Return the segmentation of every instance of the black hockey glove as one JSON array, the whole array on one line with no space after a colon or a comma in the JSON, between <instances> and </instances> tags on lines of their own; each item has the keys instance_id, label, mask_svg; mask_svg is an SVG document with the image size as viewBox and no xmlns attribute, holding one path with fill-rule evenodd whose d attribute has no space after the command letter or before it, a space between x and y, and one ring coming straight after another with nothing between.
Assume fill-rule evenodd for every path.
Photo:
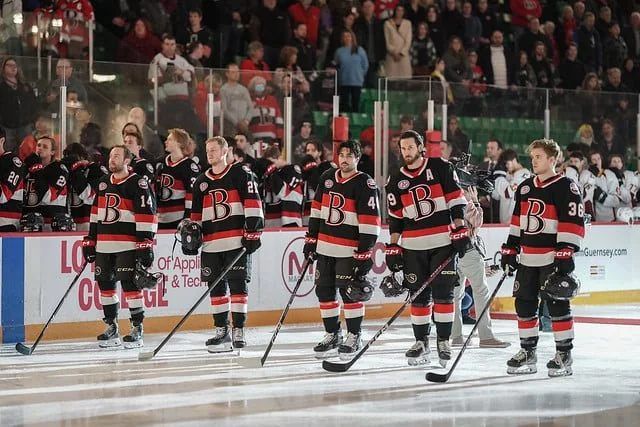
<instances>
[{"instance_id":1,"label":"black hockey glove","mask_svg":"<svg viewBox=\"0 0 640 427\"><path fill-rule=\"evenodd\" d=\"M504 272L508 272L508 276L513 276L514 272L518 269L519 265L517 260L517 256L519 252L516 248L503 244L501 248L501 258L500 265Z\"/></svg>"},{"instance_id":2,"label":"black hockey glove","mask_svg":"<svg viewBox=\"0 0 640 427\"><path fill-rule=\"evenodd\" d=\"M554 266L557 272L563 275L567 275L573 272L575 268L575 265L573 257L574 253L574 249L567 246L556 249L554 260Z\"/></svg>"},{"instance_id":3,"label":"black hockey glove","mask_svg":"<svg viewBox=\"0 0 640 427\"><path fill-rule=\"evenodd\" d=\"M82 253L84 258L87 263L93 263L96 258L96 241L92 239L88 236L84 236L82 243Z\"/></svg>"},{"instance_id":4,"label":"black hockey glove","mask_svg":"<svg viewBox=\"0 0 640 427\"><path fill-rule=\"evenodd\" d=\"M469 229L465 226L460 226L451 230L450 235L451 243L454 249L457 253L460 259L464 256L467 251L471 246L470 233Z\"/></svg>"},{"instance_id":5,"label":"black hockey glove","mask_svg":"<svg viewBox=\"0 0 640 427\"><path fill-rule=\"evenodd\" d=\"M355 278L360 278L367 275L371 269L373 265L373 261L371 259L372 251L370 250L368 251L355 251L353 257L354 261L353 276Z\"/></svg>"},{"instance_id":6,"label":"black hockey glove","mask_svg":"<svg viewBox=\"0 0 640 427\"><path fill-rule=\"evenodd\" d=\"M38 165L42 163L41 159L40 158L36 153L31 154L25 158L25 164L27 169L29 169L36 165Z\"/></svg>"},{"instance_id":7,"label":"black hockey glove","mask_svg":"<svg viewBox=\"0 0 640 427\"><path fill-rule=\"evenodd\" d=\"M136 261L140 263L144 268L148 268L152 265L154 258L153 245L153 241L149 239L144 240L144 241L136 243Z\"/></svg>"},{"instance_id":8,"label":"black hockey glove","mask_svg":"<svg viewBox=\"0 0 640 427\"><path fill-rule=\"evenodd\" d=\"M600 175L600 171L596 165L590 165L588 168L589 171L596 177L597 177Z\"/></svg>"},{"instance_id":9,"label":"black hockey glove","mask_svg":"<svg viewBox=\"0 0 640 427\"><path fill-rule=\"evenodd\" d=\"M387 266L391 272L398 272L402 271L404 266L403 255L403 248L396 244L387 244L385 248L385 254L386 262Z\"/></svg>"},{"instance_id":10,"label":"black hockey glove","mask_svg":"<svg viewBox=\"0 0 640 427\"><path fill-rule=\"evenodd\" d=\"M596 201L603 204L607 197L607 193L604 192L598 185L594 186L594 194L593 198L595 202Z\"/></svg>"},{"instance_id":11,"label":"black hockey glove","mask_svg":"<svg viewBox=\"0 0 640 427\"><path fill-rule=\"evenodd\" d=\"M247 255L252 254L261 247L261 231L249 231L245 230L242 239L242 244L246 251Z\"/></svg>"},{"instance_id":12,"label":"black hockey glove","mask_svg":"<svg viewBox=\"0 0 640 427\"><path fill-rule=\"evenodd\" d=\"M306 259L311 259L313 262L317 257L316 248L317 250L317 238L311 236L307 234L305 237L304 244L303 253Z\"/></svg>"}]
</instances>

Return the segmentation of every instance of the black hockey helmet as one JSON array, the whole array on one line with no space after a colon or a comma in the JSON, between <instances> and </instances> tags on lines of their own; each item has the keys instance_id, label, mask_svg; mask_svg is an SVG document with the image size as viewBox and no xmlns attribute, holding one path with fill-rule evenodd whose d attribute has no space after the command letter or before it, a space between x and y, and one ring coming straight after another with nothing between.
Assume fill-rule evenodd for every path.
<instances>
[{"instance_id":1,"label":"black hockey helmet","mask_svg":"<svg viewBox=\"0 0 640 427\"><path fill-rule=\"evenodd\" d=\"M20 220L20 230L23 232L42 232L44 227L44 219L41 213L35 212L31 212L23 215Z\"/></svg>"},{"instance_id":2,"label":"black hockey helmet","mask_svg":"<svg viewBox=\"0 0 640 427\"><path fill-rule=\"evenodd\" d=\"M70 215L65 213L66 214L61 214L57 215L52 218L51 225L52 231L56 232L65 231L75 231L76 225Z\"/></svg>"},{"instance_id":3,"label":"black hockey helmet","mask_svg":"<svg viewBox=\"0 0 640 427\"><path fill-rule=\"evenodd\" d=\"M382 291L385 297L391 298L399 296L406 292L407 289L402 286L397 280L394 273L384 277L379 287Z\"/></svg>"},{"instance_id":4,"label":"black hockey helmet","mask_svg":"<svg viewBox=\"0 0 640 427\"><path fill-rule=\"evenodd\" d=\"M136 262L134 273L134 283L138 289L142 290L145 289L151 289L155 288L159 281L164 280L164 275L161 273L151 273L144 268L140 262Z\"/></svg>"},{"instance_id":5,"label":"black hockey helmet","mask_svg":"<svg viewBox=\"0 0 640 427\"><path fill-rule=\"evenodd\" d=\"M180 234L180 241L184 255L197 255L199 249L202 245L203 234L201 226L197 222L187 219L183 219L179 224L177 228L177 234Z\"/></svg>"},{"instance_id":6,"label":"black hockey helmet","mask_svg":"<svg viewBox=\"0 0 640 427\"><path fill-rule=\"evenodd\" d=\"M548 276L547 280L544 282L540 288L541 297L548 300L552 300L567 301L572 299L578 294L580 286L580 282L574 274L565 275L554 272Z\"/></svg>"},{"instance_id":7,"label":"black hockey helmet","mask_svg":"<svg viewBox=\"0 0 640 427\"><path fill-rule=\"evenodd\" d=\"M351 280L347 286L345 290L346 293L352 301L357 302L365 302L370 300L373 294L374 289L370 281L364 276L356 277Z\"/></svg>"}]
</instances>

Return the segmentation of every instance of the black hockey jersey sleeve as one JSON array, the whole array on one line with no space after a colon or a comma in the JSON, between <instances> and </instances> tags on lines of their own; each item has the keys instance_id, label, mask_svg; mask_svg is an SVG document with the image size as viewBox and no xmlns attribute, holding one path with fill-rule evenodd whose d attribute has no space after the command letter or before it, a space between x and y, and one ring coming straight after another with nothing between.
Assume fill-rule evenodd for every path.
<instances>
[{"instance_id":1,"label":"black hockey jersey sleeve","mask_svg":"<svg viewBox=\"0 0 640 427\"><path fill-rule=\"evenodd\" d=\"M584 207L580 190L577 184L568 178L563 178L562 185L554 186L554 202L557 212L558 219L557 242L557 248L570 247L579 252L585 232L584 225Z\"/></svg>"},{"instance_id":2,"label":"black hockey jersey sleeve","mask_svg":"<svg viewBox=\"0 0 640 427\"><path fill-rule=\"evenodd\" d=\"M379 192L375 181L363 173L363 184L360 191L357 192L356 203L356 210L358 222L359 241L358 246L358 252L371 251L377 240L380 233L381 221L379 206Z\"/></svg>"},{"instance_id":3,"label":"black hockey jersey sleeve","mask_svg":"<svg viewBox=\"0 0 640 427\"><path fill-rule=\"evenodd\" d=\"M312 237L317 238L320 228L322 221L321 213L323 196L326 191L326 189L323 184L326 178L328 178L335 171L332 169L331 171L327 171L320 177L320 181L316 190L314 198L312 202L308 228L308 234Z\"/></svg>"},{"instance_id":4,"label":"black hockey jersey sleeve","mask_svg":"<svg viewBox=\"0 0 640 427\"><path fill-rule=\"evenodd\" d=\"M152 194L150 187L150 183L146 177L138 176L136 181L135 188L134 207L136 226L136 238L138 242L146 240L153 240L157 230L156 202Z\"/></svg>"},{"instance_id":5,"label":"black hockey jersey sleeve","mask_svg":"<svg viewBox=\"0 0 640 427\"><path fill-rule=\"evenodd\" d=\"M26 174L26 170L25 166L19 158L10 154L2 157L2 161L0 173L1 178L0 187L0 205L4 204L13 198L16 193L24 187L24 179Z\"/></svg>"},{"instance_id":6,"label":"black hockey jersey sleeve","mask_svg":"<svg viewBox=\"0 0 640 427\"><path fill-rule=\"evenodd\" d=\"M192 207L193 191L193 186L198 176L201 173L199 165L192 160L189 163L189 167L184 169L186 170L183 180L185 191L185 209L184 218L189 218L191 211Z\"/></svg>"},{"instance_id":7,"label":"black hockey jersey sleeve","mask_svg":"<svg viewBox=\"0 0 640 427\"><path fill-rule=\"evenodd\" d=\"M396 233L401 234L404 229L403 211L404 209L401 196L395 179L391 178L385 186L387 197L388 222L390 235Z\"/></svg>"},{"instance_id":8,"label":"black hockey jersey sleeve","mask_svg":"<svg viewBox=\"0 0 640 427\"><path fill-rule=\"evenodd\" d=\"M245 230L252 232L255 231L261 231L264 227L264 216L257 183L253 178L253 174L242 167L234 166L237 170L237 183L245 217Z\"/></svg>"}]
</instances>

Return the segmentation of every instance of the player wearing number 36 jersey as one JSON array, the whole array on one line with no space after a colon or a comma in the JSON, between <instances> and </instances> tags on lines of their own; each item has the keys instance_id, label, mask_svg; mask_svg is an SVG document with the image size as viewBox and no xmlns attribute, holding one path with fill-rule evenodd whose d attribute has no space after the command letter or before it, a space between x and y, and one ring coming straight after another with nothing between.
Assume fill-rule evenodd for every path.
<instances>
[{"instance_id":1,"label":"player wearing number 36 jersey","mask_svg":"<svg viewBox=\"0 0 640 427\"><path fill-rule=\"evenodd\" d=\"M536 350L538 339L538 296L546 299L551 317L556 347L556 356L547 364L550 376L572 375L570 352L574 335L572 318L569 299L577 292L576 280L570 275L574 269L574 253L579 250L584 234L584 208L578 183L556 172L555 168L560 148L554 140L535 140L529 147L535 176L527 179L520 184L515 193L515 204L508 239L502 247L502 265L504 269L517 270L513 291L518 322L521 350L507 362L509 374L526 374L536 372Z\"/></svg>"}]
</instances>

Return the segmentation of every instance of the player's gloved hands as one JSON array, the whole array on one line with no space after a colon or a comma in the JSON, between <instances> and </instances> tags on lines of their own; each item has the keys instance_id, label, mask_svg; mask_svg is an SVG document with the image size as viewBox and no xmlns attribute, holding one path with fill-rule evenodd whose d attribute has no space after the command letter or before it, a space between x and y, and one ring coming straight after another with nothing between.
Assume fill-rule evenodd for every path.
<instances>
[{"instance_id":1,"label":"player's gloved hands","mask_svg":"<svg viewBox=\"0 0 640 427\"><path fill-rule=\"evenodd\" d=\"M316 248L317 250L317 238L310 236L308 233L305 237L305 241L303 251L303 253L306 259L311 258L312 261L317 258Z\"/></svg>"},{"instance_id":2,"label":"player's gloved hands","mask_svg":"<svg viewBox=\"0 0 640 427\"><path fill-rule=\"evenodd\" d=\"M372 251L371 250L367 251L355 251L353 256L354 262L353 274L354 278L362 277L369 273L373 265L373 261L371 259Z\"/></svg>"},{"instance_id":3,"label":"player's gloved hands","mask_svg":"<svg viewBox=\"0 0 640 427\"><path fill-rule=\"evenodd\" d=\"M41 164L41 159L35 152L26 157L24 162L28 170L29 169L36 165Z\"/></svg>"},{"instance_id":4,"label":"player's gloved hands","mask_svg":"<svg viewBox=\"0 0 640 427\"><path fill-rule=\"evenodd\" d=\"M575 268L575 265L573 257L574 253L574 249L570 247L566 247L557 248L555 253L554 262L554 266L557 272L564 275L567 275L573 272Z\"/></svg>"},{"instance_id":5,"label":"player's gloved hands","mask_svg":"<svg viewBox=\"0 0 640 427\"><path fill-rule=\"evenodd\" d=\"M518 269L519 265L517 259L518 251L515 247L503 244L501 248L501 258L500 265L504 272L508 272L508 276L513 276L514 272Z\"/></svg>"},{"instance_id":6,"label":"player's gloved hands","mask_svg":"<svg viewBox=\"0 0 640 427\"><path fill-rule=\"evenodd\" d=\"M459 226L451 230L450 237L453 248L461 259L465 254L470 247L471 246L470 233L469 229L465 226Z\"/></svg>"},{"instance_id":7,"label":"player's gloved hands","mask_svg":"<svg viewBox=\"0 0 640 427\"><path fill-rule=\"evenodd\" d=\"M87 263L93 263L96 258L96 241L90 238L89 236L84 236L82 243L82 251L83 257Z\"/></svg>"},{"instance_id":8,"label":"player's gloved hands","mask_svg":"<svg viewBox=\"0 0 640 427\"><path fill-rule=\"evenodd\" d=\"M249 231L245 230L242 239L242 244L246 251L247 255L251 254L261 247L261 231Z\"/></svg>"},{"instance_id":9,"label":"player's gloved hands","mask_svg":"<svg viewBox=\"0 0 640 427\"><path fill-rule=\"evenodd\" d=\"M593 197L594 201L596 201L603 204L607 197L607 195L600 187L596 185L594 188L594 193Z\"/></svg>"},{"instance_id":10,"label":"player's gloved hands","mask_svg":"<svg viewBox=\"0 0 640 427\"><path fill-rule=\"evenodd\" d=\"M596 165L590 165L588 168L589 171L596 177L598 177L600 173L600 171Z\"/></svg>"},{"instance_id":11,"label":"player's gloved hands","mask_svg":"<svg viewBox=\"0 0 640 427\"><path fill-rule=\"evenodd\" d=\"M389 270L395 273L403 270L404 265L403 256L403 249L399 245L390 243L386 245L385 249L385 253L386 263Z\"/></svg>"},{"instance_id":12,"label":"player's gloved hands","mask_svg":"<svg viewBox=\"0 0 640 427\"><path fill-rule=\"evenodd\" d=\"M153 245L153 241L149 239L145 239L144 241L136 243L136 261L140 263L144 268L148 268L152 265L154 258Z\"/></svg>"}]
</instances>

